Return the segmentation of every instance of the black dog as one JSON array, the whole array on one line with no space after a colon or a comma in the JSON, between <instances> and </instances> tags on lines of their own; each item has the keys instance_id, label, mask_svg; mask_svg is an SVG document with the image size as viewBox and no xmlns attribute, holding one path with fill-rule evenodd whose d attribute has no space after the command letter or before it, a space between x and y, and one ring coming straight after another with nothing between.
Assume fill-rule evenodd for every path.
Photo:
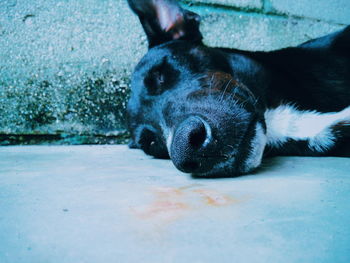
<instances>
[{"instance_id":1,"label":"black dog","mask_svg":"<svg viewBox=\"0 0 350 263\"><path fill-rule=\"evenodd\" d=\"M157 158L171 158L175 166L184 172L205 176L231 176L247 173L259 166L264 155L350 156L350 25L340 32L309 41L299 46L270 52L251 52L222 48L211 48L203 45L199 27L200 17L196 14L180 7L175 0L129 0L130 7L137 14L148 37L149 51L136 67L132 79L132 94L128 104L128 125L133 141L129 146L142 149L146 153Z\"/></svg>"}]
</instances>

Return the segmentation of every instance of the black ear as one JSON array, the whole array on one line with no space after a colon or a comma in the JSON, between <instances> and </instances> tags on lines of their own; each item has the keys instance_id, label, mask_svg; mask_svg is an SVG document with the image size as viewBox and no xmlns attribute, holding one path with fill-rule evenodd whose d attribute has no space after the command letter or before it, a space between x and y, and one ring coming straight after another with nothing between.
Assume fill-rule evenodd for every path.
<instances>
[{"instance_id":1,"label":"black ear","mask_svg":"<svg viewBox=\"0 0 350 263\"><path fill-rule=\"evenodd\" d=\"M196 41L199 42L202 40L202 36L199 30L200 16L197 14L182 8L177 2L176 0L128 0L129 6L138 16L148 38L149 48L164 43L168 41L177 39L182 40Z\"/></svg>"}]
</instances>

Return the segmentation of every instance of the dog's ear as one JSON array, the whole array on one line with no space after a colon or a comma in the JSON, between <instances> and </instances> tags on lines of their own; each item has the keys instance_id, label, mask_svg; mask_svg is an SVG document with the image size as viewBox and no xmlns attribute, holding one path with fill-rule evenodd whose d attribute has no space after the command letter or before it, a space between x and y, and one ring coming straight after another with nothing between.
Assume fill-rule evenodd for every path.
<instances>
[{"instance_id":1,"label":"dog's ear","mask_svg":"<svg viewBox=\"0 0 350 263\"><path fill-rule=\"evenodd\" d=\"M202 36L199 30L200 16L197 14L182 8L177 2L176 0L128 0L129 6L138 16L148 39L149 48L164 43L168 41L177 39L182 40L186 40L199 42L202 40Z\"/></svg>"}]
</instances>

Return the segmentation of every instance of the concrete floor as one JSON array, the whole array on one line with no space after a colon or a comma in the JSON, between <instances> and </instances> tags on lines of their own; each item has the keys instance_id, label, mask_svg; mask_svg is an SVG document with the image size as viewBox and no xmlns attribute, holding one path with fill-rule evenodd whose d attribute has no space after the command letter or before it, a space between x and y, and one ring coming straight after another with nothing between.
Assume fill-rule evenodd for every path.
<instances>
[{"instance_id":1,"label":"concrete floor","mask_svg":"<svg viewBox=\"0 0 350 263\"><path fill-rule=\"evenodd\" d=\"M136 150L130 150L125 146L24 146L0 148L0 263L55 263L104 262L108 263L139 262L191 262L216 262L241 263L267 262L350 263L350 159L340 158L276 158L266 161L260 171L253 175L228 179L195 179L176 170L170 161L153 159Z\"/></svg>"}]
</instances>

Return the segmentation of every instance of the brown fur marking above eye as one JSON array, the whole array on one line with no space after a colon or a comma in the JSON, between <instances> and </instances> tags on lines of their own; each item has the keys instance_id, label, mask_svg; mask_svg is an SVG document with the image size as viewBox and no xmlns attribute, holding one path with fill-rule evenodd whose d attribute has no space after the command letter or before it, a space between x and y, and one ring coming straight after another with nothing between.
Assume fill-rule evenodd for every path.
<instances>
[{"instance_id":1,"label":"brown fur marking above eye","mask_svg":"<svg viewBox=\"0 0 350 263\"><path fill-rule=\"evenodd\" d=\"M243 101L247 98L243 98L242 95L234 91L235 89L240 88L245 91L251 96L254 97L248 88L241 83L234 79L231 74L220 71L210 71L199 80L203 89L193 92L188 95L188 98L198 98L203 96L214 95L219 95L224 96L227 94L234 95L234 99L235 98L241 101Z\"/></svg>"},{"instance_id":2,"label":"brown fur marking above eye","mask_svg":"<svg viewBox=\"0 0 350 263\"><path fill-rule=\"evenodd\" d=\"M206 83L202 83L206 86L209 86L210 88L215 90L216 89L221 91L225 89L229 92L235 87L239 85L239 83L235 80L234 80L232 75L224 72L219 71L217 72L208 72L204 78L203 77L203 81Z\"/></svg>"}]
</instances>

